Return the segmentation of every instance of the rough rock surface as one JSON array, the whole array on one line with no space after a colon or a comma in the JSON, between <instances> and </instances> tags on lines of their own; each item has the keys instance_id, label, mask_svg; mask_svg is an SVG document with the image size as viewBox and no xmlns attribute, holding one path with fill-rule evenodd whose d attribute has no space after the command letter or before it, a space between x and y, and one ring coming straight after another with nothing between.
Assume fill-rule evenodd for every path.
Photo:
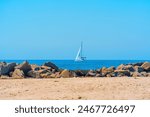
<instances>
[{"instance_id":1,"label":"rough rock surface","mask_svg":"<svg viewBox=\"0 0 150 117\"><path fill-rule=\"evenodd\" d=\"M30 77L36 78L40 78L40 73L37 71L32 70L30 71L26 74Z\"/></svg>"},{"instance_id":2,"label":"rough rock surface","mask_svg":"<svg viewBox=\"0 0 150 117\"><path fill-rule=\"evenodd\" d=\"M0 63L0 75L9 75L10 72L14 70L14 68L16 65L16 63L7 63L9 64L5 63Z\"/></svg>"},{"instance_id":3,"label":"rough rock surface","mask_svg":"<svg viewBox=\"0 0 150 117\"><path fill-rule=\"evenodd\" d=\"M16 70L12 73L12 77L15 78L25 78L24 72L23 71L19 69L14 69Z\"/></svg>"},{"instance_id":4,"label":"rough rock surface","mask_svg":"<svg viewBox=\"0 0 150 117\"><path fill-rule=\"evenodd\" d=\"M23 71L25 75L31 70L32 70L31 65L26 61L21 64L15 67L15 69L19 69Z\"/></svg>"},{"instance_id":5,"label":"rough rock surface","mask_svg":"<svg viewBox=\"0 0 150 117\"><path fill-rule=\"evenodd\" d=\"M117 73L119 77L122 76L130 76L130 72L127 70L115 70L115 73Z\"/></svg>"},{"instance_id":6,"label":"rough rock surface","mask_svg":"<svg viewBox=\"0 0 150 117\"><path fill-rule=\"evenodd\" d=\"M144 62L146 63L143 63L141 67L146 71L150 71L150 63L148 62Z\"/></svg>"},{"instance_id":7,"label":"rough rock surface","mask_svg":"<svg viewBox=\"0 0 150 117\"><path fill-rule=\"evenodd\" d=\"M135 72L139 72L140 73L144 71L144 69L140 66L135 66L134 68Z\"/></svg>"},{"instance_id":8,"label":"rough rock surface","mask_svg":"<svg viewBox=\"0 0 150 117\"><path fill-rule=\"evenodd\" d=\"M31 69L34 71L37 71L41 69L41 67L37 65L33 64L35 65L31 65Z\"/></svg>"},{"instance_id":9,"label":"rough rock surface","mask_svg":"<svg viewBox=\"0 0 150 117\"><path fill-rule=\"evenodd\" d=\"M96 72L92 70L91 70L85 75L88 76L92 77L96 76Z\"/></svg>"},{"instance_id":10,"label":"rough rock surface","mask_svg":"<svg viewBox=\"0 0 150 117\"><path fill-rule=\"evenodd\" d=\"M127 64L122 64L117 67L113 67L113 66L108 68L104 67L94 70L74 70L60 69L54 64L50 62L45 63L41 66L34 64L30 64L26 61L21 64L17 65L16 63L12 63L0 62L0 76L4 77L5 78L12 78L10 77L19 78L25 78L29 77L36 78L62 78L81 77L125 77L150 77L150 63L148 62L141 63Z\"/></svg>"},{"instance_id":11,"label":"rough rock surface","mask_svg":"<svg viewBox=\"0 0 150 117\"><path fill-rule=\"evenodd\" d=\"M118 66L117 70L127 70L131 72L134 72L134 67L131 65L126 65L120 64L122 65Z\"/></svg>"},{"instance_id":12,"label":"rough rock surface","mask_svg":"<svg viewBox=\"0 0 150 117\"><path fill-rule=\"evenodd\" d=\"M42 65L44 66L50 67L56 70L57 71L59 71L59 68L54 64L50 62L47 62Z\"/></svg>"},{"instance_id":13,"label":"rough rock surface","mask_svg":"<svg viewBox=\"0 0 150 117\"><path fill-rule=\"evenodd\" d=\"M113 66L108 68L104 67L102 68L101 71L102 75L105 76L108 74L112 73L113 71L114 73L115 67L114 68Z\"/></svg>"},{"instance_id":14,"label":"rough rock surface","mask_svg":"<svg viewBox=\"0 0 150 117\"><path fill-rule=\"evenodd\" d=\"M66 78L73 77L72 73L68 70L66 69L62 71L60 75L61 77Z\"/></svg>"}]
</instances>

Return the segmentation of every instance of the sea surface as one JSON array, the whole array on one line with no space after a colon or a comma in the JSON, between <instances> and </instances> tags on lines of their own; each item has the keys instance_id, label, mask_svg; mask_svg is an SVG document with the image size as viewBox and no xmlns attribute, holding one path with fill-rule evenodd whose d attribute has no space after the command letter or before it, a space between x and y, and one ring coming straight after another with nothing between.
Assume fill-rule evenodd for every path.
<instances>
[{"instance_id":1,"label":"sea surface","mask_svg":"<svg viewBox=\"0 0 150 117\"><path fill-rule=\"evenodd\" d=\"M105 66L106 67L114 66L116 67L121 64L135 63L139 62L143 62L147 61L150 62L150 60L88 60L81 62L76 62L73 60L28 60L30 64L34 64L41 65L44 63L49 61L57 65L59 68L72 70L76 70L78 69L83 70L98 69ZM3 61L10 63L12 62L21 63L26 60L0 60L0 62L4 62Z\"/></svg>"}]
</instances>

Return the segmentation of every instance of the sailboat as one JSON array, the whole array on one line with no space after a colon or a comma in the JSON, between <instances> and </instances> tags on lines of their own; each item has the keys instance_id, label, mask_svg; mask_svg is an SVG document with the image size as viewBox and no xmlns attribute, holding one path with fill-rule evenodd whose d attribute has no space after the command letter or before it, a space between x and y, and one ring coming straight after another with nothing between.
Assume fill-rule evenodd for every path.
<instances>
[{"instance_id":1,"label":"sailboat","mask_svg":"<svg viewBox=\"0 0 150 117\"><path fill-rule=\"evenodd\" d=\"M82 53L83 47L83 43L81 41L81 45L78 52L76 57L75 60L77 62L85 61L86 57L83 57Z\"/></svg>"}]
</instances>

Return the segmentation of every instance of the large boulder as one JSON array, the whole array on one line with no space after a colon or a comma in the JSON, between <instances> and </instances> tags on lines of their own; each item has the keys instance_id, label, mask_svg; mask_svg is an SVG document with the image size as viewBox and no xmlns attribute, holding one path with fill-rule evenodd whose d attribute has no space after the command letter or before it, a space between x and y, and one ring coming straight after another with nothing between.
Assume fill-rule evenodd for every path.
<instances>
[{"instance_id":1,"label":"large boulder","mask_svg":"<svg viewBox=\"0 0 150 117\"><path fill-rule=\"evenodd\" d=\"M146 71L149 72L150 70L150 63L148 62L144 62L146 63L143 63L141 67Z\"/></svg>"},{"instance_id":2,"label":"large boulder","mask_svg":"<svg viewBox=\"0 0 150 117\"><path fill-rule=\"evenodd\" d=\"M2 63L0 63L0 75L9 75L9 73L13 71L16 65L16 63L10 63L8 64L4 62Z\"/></svg>"},{"instance_id":3,"label":"large boulder","mask_svg":"<svg viewBox=\"0 0 150 117\"><path fill-rule=\"evenodd\" d=\"M95 71L91 70L86 74L86 76L95 77L97 73Z\"/></svg>"},{"instance_id":4,"label":"large boulder","mask_svg":"<svg viewBox=\"0 0 150 117\"><path fill-rule=\"evenodd\" d=\"M76 70L74 71L78 77L84 76L85 74L80 70Z\"/></svg>"},{"instance_id":5,"label":"large boulder","mask_svg":"<svg viewBox=\"0 0 150 117\"><path fill-rule=\"evenodd\" d=\"M47 62L42 65L44 66L50 67L56 70L57 71L60 69L54 64L50 62Z\"/></svg>"},{"instance_id":6,"label":"large boulder","mask_svg":"<svg viewBox=\"0 0 150 117\"><path fill-rule=\"evenodd\" d=\"M125 65L121 64L121 65L117 67L117 70L127 70L131 72L134 72L134 67L131 65Z\"/></svg>"},{"instance_id":7,"label":"large boulder","mask_svg":"<svg viewBox=\"0 0 150 117\"><path fill-rule=\"evenodd\" d=\"M78 77L82 77L85 76L88 72L88 70L74 70L74 74L76 74L73 76ZM75 75L76 75L77 76L75 76Z\"/></svg>"},{"instance_id":8,"label":"large boulder","mask_svg":"<svg viewBox=\"0 0 150 117\"><path fill-rule=\"evenodd\" d=\"M40 78L40 73L37 71L32 70L28 72L27 75L28 76L34 78Z\"/></svg>"},{"instance_id":9,"label":"large boulder","mask_svg":"<svg viewBox=\"0 0 150 117\"><path fill-rule=\"evenodd\" d=\"M115 70L115 74L118 74L116 75L120 77L123 76L130 76L130 72L127 70Z\"/></svg>"},{"instance_id":10,"label":"large boulder","mask_svg":"<svg viewBox=\"0 0 150 117\"><path fill-rule=\"evenodd\" d=\"M38 71L40 75L41 78L50 78L50 76L52 73L53 72L47 69L42 69Z\"/></svg>"},{"instance_id":11,"label":"large boulder","mask_svg":"<svg viewBox=\"0 0 150 117\"><path fill-rule=\"evenodd\" d=\"M144 69L140 66L135 66L134 68L135 72L139 72L140 73L144 71Z\"/></svg>"},{"instance_id":12,"label":"large boulder","mask_svg":"<svg viewBox=\"0 0 150 117\"><path fill-rule=\"evenodd\" d=\"M27 62L29 61L26 61L21 64L15 67L15 69L19 69L23 71L26 76L27 74L31 69L32 71L31 65Z\"/></svg>"},{"instance_id":13,"label":"large boulder","mask_svg":"<svg viewBox=\"0 0 150 117\"><path fill-rule=\"evenodd\" d=\"M118 66L117 69L118 70L122 70L123 69L125 65L123 64L122 64Z\"/></svg>"},{"instance_id":14,"label":"large boulder","mask_svg":"<svg viewBox=\"0 0 150 117\"><path fill-rule=\"evenodd\" d=\"M107 75L108 74L113 73L115 69L115 66L114 68L113 66L108 68L104 67L100 69L100 74L101 72L102 77L106 77ZM97 71L98 71L98 70L97 69Z\"/></svg>"},{"instance_id":15,"label":"large boulder","mask_svg":"<svg viewBox=\"0 0 150 117\"><path fill-rule=\"evenodd\" d=\"M33 71L37 71L41 69L41 67L35 64L33 64L32 66L31 64L31 68Z\"/></svg>"},{"instance_id":16,"label":"large boulder","mask_svg":"<svg viewBox=\"0 0 150 117\"><path fill-rule=\"evenodd\" d=\"M124 66L125 67L121 70L129 70L130 72L134 72L134 67L131 65L128 65Z\"/></svg>"},{"instance_id":17,"label":"large boulder","mask_svg":"<svg viewBox=\"0 0 150 117\"><path fill-rule=\"evenodd\" d=\"M142 62L138 63L131 64L134 66L140 66L144 63Z\"/></svg>"},{"instance_id":18,"label":"large boulder","mask_svg":"<svg viewBox=\"0 0 150 117\"><path fill-rule=\"evenodd\" d=\"M23 71L19 69L14 69L16 70L12 73L12 77L15 78L25 78L24 72Z\"/></svg>"},{"instance_id":19,"label":"large boulder","mask_svg":"<svg viewBox=\"0 0 150 117\"><path fill-rule=\"evenodd\" d=\"M72 73L71 71L70 73L70 71L66 69L62 71L60 75L61 77L66 78L74 77Z\"/></svg>"},{"instance_id":20,"label":"large boulder","mask_svg":"<svg viewBox=\"0 0 150 117\"><path fill-rule=\"evenodd\" d=\"M101 73L106 73L106 74L114 72L115 68L114 66L108 68L104 67L101 69Z\"/></svg>"}]
</instances>

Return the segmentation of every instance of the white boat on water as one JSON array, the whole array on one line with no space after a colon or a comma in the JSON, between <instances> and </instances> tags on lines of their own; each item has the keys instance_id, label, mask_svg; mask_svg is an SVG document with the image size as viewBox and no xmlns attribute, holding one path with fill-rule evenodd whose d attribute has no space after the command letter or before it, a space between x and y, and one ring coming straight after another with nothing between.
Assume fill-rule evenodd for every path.
<instances>
[{"instance_id":1,"label":"white boat on water","mask_svg":"<svg viewBox=\"0 0 150 117\"><path fill-rule=\"evenodd\" d=\"M83 43L81 41L81 45L78 52L76 57L75 60L77 62L85 61L86 59L86 57L83 57L82 53L83 54L82 50L83 52Z\"/></svg>"}]
</instances>

